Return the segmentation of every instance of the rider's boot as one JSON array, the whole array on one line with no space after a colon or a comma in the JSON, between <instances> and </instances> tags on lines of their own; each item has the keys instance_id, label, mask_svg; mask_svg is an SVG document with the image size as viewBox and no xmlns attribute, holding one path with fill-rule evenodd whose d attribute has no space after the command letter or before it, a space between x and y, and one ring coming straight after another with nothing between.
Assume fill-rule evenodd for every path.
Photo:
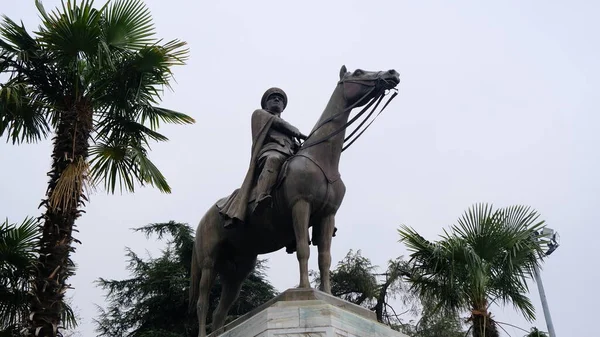
<instances>
[{"instance_id":1,"label":"rider's boot","mask_svg":"<svg viewBox=\"0 0 600 337\"><path fill-rule=\"evenodd\" d=\"M254 213L259 214L269 207L272 207L272 197L270 194L272 187L275 183L278 175L279 168L277 163L270 163L270 161L267 161L259 177L257 184L257 188L256 193L257 197L255 202Z\"/></svg>"}]
</instances>

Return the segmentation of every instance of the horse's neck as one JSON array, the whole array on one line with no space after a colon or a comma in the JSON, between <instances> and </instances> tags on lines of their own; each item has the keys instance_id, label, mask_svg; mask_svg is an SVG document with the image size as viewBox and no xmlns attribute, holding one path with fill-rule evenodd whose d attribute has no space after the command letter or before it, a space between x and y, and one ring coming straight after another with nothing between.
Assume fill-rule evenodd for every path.
<instances>
[{"instance_id":1,"label":"horse's neck","mask_svg":"<svg viewBox=\"0 0 600 337\"><path fill-rule=\"evenodd\" d=\"M323 121L343 111L345 104L342 85L338 85L332 94L328 103L319 120L311 132L311 136L304 142L307 144L320 141L343 127L348 122L349 113L343 113L331 121L315 130ZM329 174L337 174L345 134L344 130L326 141L304 149L300 149L299 154L307 155L323 168Z\"/></svg>"}]
</instances>

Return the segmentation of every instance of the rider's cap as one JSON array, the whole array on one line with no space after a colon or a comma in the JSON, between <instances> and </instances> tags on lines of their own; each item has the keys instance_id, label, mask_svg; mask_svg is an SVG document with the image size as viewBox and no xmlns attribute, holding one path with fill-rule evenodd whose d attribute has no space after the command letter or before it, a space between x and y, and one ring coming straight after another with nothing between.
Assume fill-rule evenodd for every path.
<instances>
[{"instance_id":1,"label":"rider's cap","mask_svg":"<svg viewBox=\"0 0 600 337\"><path fill-rule=\"evenodd\" d=\"M284 110L287 105L287 96L285 92L281 89L276 87L272 87L267 90L263 95L261 101L261 106L264 110L266 107L266 103L270 95L277 94L282 95L283 99Z\"/></svg>"}]
</instances>

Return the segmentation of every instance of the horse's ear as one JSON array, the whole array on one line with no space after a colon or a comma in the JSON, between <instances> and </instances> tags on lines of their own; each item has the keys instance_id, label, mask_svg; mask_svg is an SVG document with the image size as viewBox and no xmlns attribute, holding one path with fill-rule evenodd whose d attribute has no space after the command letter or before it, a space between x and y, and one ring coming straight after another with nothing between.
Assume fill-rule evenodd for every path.
<instances>
[{"instance_id":1,"label":"horse's ear","mask_svg":"<svg viewBox=\"0 0 600 337\"><path fill-rule=\"evenodd\" d=\"M343 79L344 75L347 73L347 69L345 65L341 65L343 66L341 67L339 77L340 75L340 80Z\"/></svg>"}]
</instances>

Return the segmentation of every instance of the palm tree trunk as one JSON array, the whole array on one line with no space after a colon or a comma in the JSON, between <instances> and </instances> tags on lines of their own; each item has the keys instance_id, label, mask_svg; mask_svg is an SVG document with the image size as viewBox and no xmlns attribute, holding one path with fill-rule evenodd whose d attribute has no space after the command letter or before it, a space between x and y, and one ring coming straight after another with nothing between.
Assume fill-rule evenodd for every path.
<instances>
[{"instance_id":1,"label":"palm tree trunk","mask_svg":"<svg viewBox=\"0 0 600 337\"><path fill-rule=\"evenodd\" d=\"M490 314L485 310L473 310L471 320L472 318L473 324L472 329L473 333L473 337L500 337L497 329L496 322L492 319Z\"/></svg>"},{"instance_id":2,"label":"palm tree trunk","mask_svg":"<svg viewBox=\"0 0 600 337\"><path fill-rule=\"evenodd\" d=\"M69 257L70 253L74 251L72 244L75 240L72 236L75 220L82 214L79 208L86 199L83 190L83 183L86 176L86 165L89 145L88 141L92 130L92 109L80 101L73 108L60 113L57 131L54 141L51 170L48 174L50 178L45 200L41 203L47 208L43 218L42 236L40 240L40 251L36 275L33 286L34 294L30 306L32 315L30 331L34 336L55 337L61 322L61 317L64 312L64 294L69 286L66 281L73 273L74 266Z\"/></svg>"}]
</instances>

